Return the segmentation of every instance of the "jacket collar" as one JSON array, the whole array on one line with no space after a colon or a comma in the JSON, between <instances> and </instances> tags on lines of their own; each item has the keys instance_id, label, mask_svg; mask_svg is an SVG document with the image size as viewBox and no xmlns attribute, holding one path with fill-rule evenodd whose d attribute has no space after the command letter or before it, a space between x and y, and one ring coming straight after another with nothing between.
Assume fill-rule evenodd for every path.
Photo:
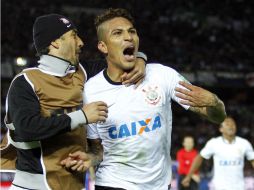
<instances>
[{"instance_id":1,"label":"jacket collar","mask_svg":"<svg viewBox=\"0 0 254 190\"><path fill-rule=\"evenodd\" d=\"M42 55L40 58L39 62L38 60L39 65L38 68L43 72L52 75L60 77L66 76L68 73L72 73L76 71L76 70L75 66L72 66L69 61L67 61L58 57L57 57L50 55Z\"/></svg>"}]
</instances>

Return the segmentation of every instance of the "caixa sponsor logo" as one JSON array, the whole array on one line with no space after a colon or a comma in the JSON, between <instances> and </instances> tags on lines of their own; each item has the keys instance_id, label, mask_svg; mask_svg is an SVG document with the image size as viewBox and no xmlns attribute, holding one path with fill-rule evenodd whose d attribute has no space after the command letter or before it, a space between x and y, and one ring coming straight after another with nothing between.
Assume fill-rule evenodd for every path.
<instances>
[{"instance_id":1,"label":"caixa sponsor logo","mask_svg":"<svg viewBox=\"0 0 254 190\"><path fill-rule=\"evenodd\" d=\"M124 124L120 125L119 129L115 126L110 127L108 131L109 137L113 139L121 138L125 138L130 136L141 135L145 132L148 132L156 130L156 129L161 127L161 123L160 118L161 117L157 116L153 119L149 118L147 119L134 122L131 122L130 125Z\"/></svg>"},{"instance_id":2,"label":"caixa sponsor logo","mask_svg":"<svg viewBox=\"0 0 254 190\"><path fill-rule=\"evenodd\" d=\"M224 166L237 166L242 165L242 160L240 159L236 159L238 160L221 160L219 161L219 165Z\"/></svg>"}]
</instances>

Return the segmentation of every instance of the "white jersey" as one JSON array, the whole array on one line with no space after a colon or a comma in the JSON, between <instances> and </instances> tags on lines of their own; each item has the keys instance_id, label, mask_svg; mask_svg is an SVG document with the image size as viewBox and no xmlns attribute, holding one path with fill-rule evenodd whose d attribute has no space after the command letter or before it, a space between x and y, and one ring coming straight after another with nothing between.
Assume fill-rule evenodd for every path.
<instances>
[{"instance_id":1,"label":"white jersey","mask_svg":"<svg viewBox=\"0 0 254 190\"><path fill-rule=\"evenodd\" d=\"M235 137L235 140L231 143L222 137L218 137L212 139L208 141L204 148L201 150L200 154L203 158L208 159L213 155L214 166L214 170L213 183L216 190L244 190L244 178L243 174L244 162L244 158L246 155L247 160L254 160L254 153L252 145L246 140L240 137Z\"/></svg>"},{"instance_id":2,"label":"white jersey","mask_svg":"<svg viewBox=\"0 0 254 190\"><path fill-rule=\"evenodd\" d=\"M96 174L96 185L123 188L129 190L166 190L171 180L171 160L170 156L171 136L172 121L171 100L172 99L179 103L179 99L175 95L175 87L178 86L178 82L185 79L181 75L171 68L158 64L147 64L146 69L146 78L136 90L133 85L128 87L112 81L108 77L105 70L89 80L85 85L84 96L85 103L97 101L103 101L109 106L108 117L105 123L92 124L88 126L87 133L89 139L102 139L102 143L104 150L103 159L98 168ZM182 106L188 109L188 106Z\"/></svg>"}]
</instances>

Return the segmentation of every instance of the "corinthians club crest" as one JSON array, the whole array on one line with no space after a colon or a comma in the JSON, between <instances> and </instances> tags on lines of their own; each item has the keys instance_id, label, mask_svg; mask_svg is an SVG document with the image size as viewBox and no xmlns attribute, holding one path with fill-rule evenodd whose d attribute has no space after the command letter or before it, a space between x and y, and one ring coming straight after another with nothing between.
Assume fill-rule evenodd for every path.
<instances>
[{"instance_id":1,"label":"corinthians club crest","mask_svg":"<svg viewBox=\"0 0 254 190\"><path fill-rule=\"evenodd\" d=\"M145 101L150 104L155 105L161 100L161 93L160 95L158 86L154 85L150 85L145 87L142 89L142 93L143 92L145 97Z\"/></svg>"}]
</instances>

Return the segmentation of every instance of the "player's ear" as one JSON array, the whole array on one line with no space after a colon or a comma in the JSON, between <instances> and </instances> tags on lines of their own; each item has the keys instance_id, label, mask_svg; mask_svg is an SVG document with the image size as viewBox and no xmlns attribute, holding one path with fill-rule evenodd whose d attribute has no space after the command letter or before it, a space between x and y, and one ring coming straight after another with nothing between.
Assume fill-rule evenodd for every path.
<instances>
[{"instance_id":1,"label":"player's ear","mask_svg":"<svg viewBox=\"0 0 254 190\"><path fill-rule=\"evenodd\" d=\"M99 41L97 46L100 51L104 54L107 54L108 53L107 44L106 46L105 42L101 41Z\"/></svg>"}]
</instances>

